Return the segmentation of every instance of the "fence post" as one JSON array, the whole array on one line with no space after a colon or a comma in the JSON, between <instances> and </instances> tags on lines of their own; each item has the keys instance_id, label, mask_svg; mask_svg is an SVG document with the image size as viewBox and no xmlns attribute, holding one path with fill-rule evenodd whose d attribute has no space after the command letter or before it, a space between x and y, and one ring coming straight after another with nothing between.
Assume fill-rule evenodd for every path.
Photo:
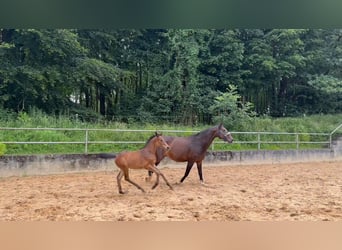
<instances>
[{"instance_id":1,"label":"fence post","mask_svg":"<svg viewBox=\"0 0 342 250\"><path fill-rule=\"evenodd\" d=\"M86 129L85 132L85 153L88 153L88 135L89 137L88 133L88 129Z\"/></svg>"},{"instance_id":2,"label":"fence post","mask_svg":"<svg viewBox=\"0 0 342 250\"><path fill-rule=\"evenodd\" d=\"M330 134L330 139L329 137L330 141L330 148L332 148L332 137L335 132L339 130L342 126L342 124L341 124L333 130Z\"/></svg>"},{"instance_id":3,"label":"fence post","mask_svg":"<svg viewBox=\"0 0 342 250\"><path fill-rule=\"evenodd\" d=\"M296 135L296 149L299 150L299 136L297 132Z\"/></svg>"},{"instance_id":4,"label":"fence post","mask_svg":"<svg viewBox=\"0 0 342 250\"><path fill-rule=\"evenodd\" d=\"M329 136L329 148L332 149L332 132Z\"/></svg>"},{"instance_id":5,"label":"fence post","mask_svg":"<svg viewBox=\"0 0 342 250\"><path fill-rule=\"evenodd\" d=\"M258 150L262 149L261 148L261 144L260 137L260 133L257 134Z\"/></svg>"}]
</instances>

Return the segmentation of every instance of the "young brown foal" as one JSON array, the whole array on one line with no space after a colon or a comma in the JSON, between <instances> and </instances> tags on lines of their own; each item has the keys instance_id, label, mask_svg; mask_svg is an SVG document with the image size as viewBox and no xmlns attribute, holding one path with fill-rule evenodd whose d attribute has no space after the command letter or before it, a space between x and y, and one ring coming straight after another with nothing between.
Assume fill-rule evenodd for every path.
<instances>
[{"instance_id":1,"label":"young brown foal","mask_svg":"<svg viewBox=\"0 0 342 250\"><path fill-rule=\"evenodd\" d=\"M156 181L152 188L153 189L157 187L159 183L159 176L163 176L162 177L171 190L174 190L160 170L156 168L155 164L157 159L156 151L161 148L167 151L169 149L169 145L165 141L161 134L159 134L156 132L154 136L151 137L143 148L137 151L123 152L118 155L115 160L116 165L120 168L120 172L117 176L118 189L120 194L124 194L123 190L122 192L121 180L124 175L126 181L134 185L143 192L145 192L144 189L134 182L129 178L129 169L146 169L153 172L157 175Z\"/></svg>"}]
</instances>

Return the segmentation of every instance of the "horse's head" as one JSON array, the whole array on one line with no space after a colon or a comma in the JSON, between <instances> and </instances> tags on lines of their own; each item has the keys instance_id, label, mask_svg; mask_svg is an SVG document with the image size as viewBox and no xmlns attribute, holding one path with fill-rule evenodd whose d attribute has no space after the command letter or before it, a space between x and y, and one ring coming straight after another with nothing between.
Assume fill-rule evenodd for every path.
<instances>
[{"instance_id":1,"label":"horse's head","mask_svg":"<svg viewBox=\"0 0 342 250\"><path fill-rule=\"evenodd\" d=\"M217 134L217 138L218 137L223 140L228 142L231 143L233 142L233 138L230 132L224 127L222 123L218 126Z\"/></svg>"},{"instance_id":2,"label":"horse's head","mask_svg":"<svg viewBox=\"0 0 342 250\"><path fill-rule=\"evenodd\" d=\"M161 133L155 132L155 136L157 145L167 150L171 149L170 148L169 144L166 142Z\"/></svg>"}]
</instances>

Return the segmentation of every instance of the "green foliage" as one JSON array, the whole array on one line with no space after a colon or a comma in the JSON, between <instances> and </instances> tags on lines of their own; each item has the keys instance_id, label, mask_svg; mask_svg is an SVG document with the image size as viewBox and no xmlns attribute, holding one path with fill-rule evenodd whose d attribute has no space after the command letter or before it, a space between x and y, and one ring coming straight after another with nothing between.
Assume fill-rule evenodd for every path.
<instances>
[{"instance_id":1,"label":"green foliage","mask_svg":"<svg viewBox=\"0 0 342 250\"><path fill-rule=\"evenodd\" d=\"M232 126L239 129L240 119L244 120L243 109L253 109L257 115L277 117L300 116L304 114L335 113L342 113L341 84L342 29L336 29L144 29L98 29L94 30L74 29L0 29L0 108L26 114L35 108L53 115L66 114L80 119L92 121L96 120L107 121L112 120L124 122L169 122L187 125L208 124L218 120L218 105L232 107L236 104L229 104L217 97L229 100L230 97L222 95L231 84L237 86L239 112L224 111L238 120Z\"/></svg>"},{"instance_id":2,"label":"green foliage","mask_svg":"<svg viewBox=\"0 0 342 250\"><path fill-rule=\"evenodd\" d=\"M88 146L88 152L92 153L99 152L120 152L124 150L135 150L143 147L147 139L152 135L154 131L171 130L176 130L189 131L189 133L169 132L165 132L164 135L188 136L194 133L190 131L200 131L208 128L208 125L199 125L194 127L155 123L135 123L107 122L99 121L90 123L71 118L64 116L50 116L38 110L33 110L32 112L20 114L11 118L8 116L7 120L0 119L0 127L35 128L39 130L9 130L5 132L0 131L0 141L13 141L44 142L41 144L7 144L0 147L4 147L1 152L8 154L30 154L85 153L85 130L76 131L74 128L85 129L125 129L150 130L150 132L131 132L95 131L89 130L88 138L90 142L98 141L103 142L122 141L139 142L141 143L109 144L91 143ZM308 116L300 118L276 118L267 117L259 118L255 117L243 121L238 125L241 129L230 128L228 124L224 120L224 124L233 134L234 140L234 144L222 143L220 139L215 139L214 150L253 150L257 149L257 144L253 143L248 144L244 143L240 144L236 141L258 141L257 134L241 134L235 133L244 131L255 132L301 132L305 133L310 132L321 132L328 133L335 129L341 122L342 118L342 114L337 115L324 115ZM277 141L284 142L288 141L295 142L296 138L295 135L278 135L260 134L260 141ZM296 149L296 143L286 144L281 144L261 144L261 149ZM307 142L311 140L320 141L327 141L327 136L301 134L298 139L303 142ZM324 145L301 144L300 148L320 147ZM66 141L79 142L76 144L51 144L51 142L68 142ZM63 128L72 130L45 130L40 128Z\"/></svg>"},{"instance_id":3,"label":"green foliage","mask_svg":"<svg viewBox=\"0 0 342 250\"><path fill-rule=\"evenodd\" d=\"M6 145L2 143L0 143L0 156L4 155L5 154L7 149L6 150Z\"/></svg>"},{"instance_id":4,"label":"green foliage","mask_svg":"<svg viewBox=\"0 0 342 250\"><path fill-rule=\"evenodd\" d=\"M335 77L324 75L319 75L321 76L316 76L314 79L309 81L308 84L312 86L318 90L329 94L340 95L342 94L342 80Z\"/></svg>"},{"instance_id":5,"label":"green foliage","mask_svg":"<svg viewBox=\"0 0 342 250\"><path fill-rule=\"evenodd\" d=\"M215 98L213 105L209 107L209 110L213 116L213 121L216 123L223 122L229 129L234 130L240 130L244 126L241 124L247 123L256 115L253 111L253 106L250 102L244 103L240 102L241 98L237 91L237 87L233 85L229 85L227 92L221 94Z\"/></svg>"}]
</instances>

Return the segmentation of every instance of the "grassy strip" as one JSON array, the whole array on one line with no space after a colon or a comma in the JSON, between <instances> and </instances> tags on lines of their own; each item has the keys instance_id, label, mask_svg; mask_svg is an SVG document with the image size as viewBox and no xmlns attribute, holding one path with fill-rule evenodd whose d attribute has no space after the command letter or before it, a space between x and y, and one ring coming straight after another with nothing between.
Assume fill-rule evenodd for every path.
<instances>
[{"instance_id":1,"label":"grassy strip","mask_svg":"<svg viewBox=\"0 0 342 250\"><path fill-rule=\"evenodd\" d=\"M62 116L58 117L47 116L39 111L34 111L29 114L23 113L16 117L12 114L1 114L0 127L28 128L45 128L116 129L159 130L181 130L190 131L188 133L163 133L168 135L185 136L191 135L191 131L200 131L211 126L209 125L200 125L193 127L163 124L130 124L114 122L113 123L100 121L96 123L84 123L75 119L70 119ZM257 118L245 124L242 124L243 131L309 133L329 133L337 127L342 121L342 114L337 115L317 115L298 118L278 118L276 119L267 117ZM0 142L22 141L57 142L85 142L85 131L65 130L11 130L11 131L0 131ZM75 144L6 144L6 148L0 143L0 154L37 154L60 153L85 153L85 143ZM88 137L88 141L140 141L145 142L154 132L123 132L101 131L89 131ZM282 142L291 141L291 144L261 144L261 149L277 150L280 149L295 149L297 148L295 135L260 135L260 141L278 141ZM119 152L123 150L134 150L143 147L144 144L96 144L90 143L88 146L88 153L101 152ZM257 144L234 143L230 144L214 143L214 150L244 150L257 149ZM299 142L322 141L327 141L329 137L316 135L306 135L299 135ZM235 141L258 141L257 135L233 134ZM313 148L321 148L327 145L322 144L300 144L300 149ZM337 134L342 134L341 128ZM228 129L234 132L234 128Z\"/></svg>"}]
</instances>

